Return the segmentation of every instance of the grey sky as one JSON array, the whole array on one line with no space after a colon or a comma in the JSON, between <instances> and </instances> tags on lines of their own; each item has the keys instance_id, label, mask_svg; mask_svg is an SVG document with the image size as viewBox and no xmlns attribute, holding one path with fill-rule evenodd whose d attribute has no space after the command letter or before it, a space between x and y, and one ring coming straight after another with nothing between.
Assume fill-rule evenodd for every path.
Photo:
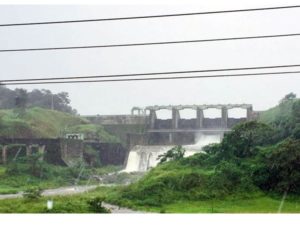
<instances>
[{"instance_id":1,"label":"grey sky","mask_svg":"<svg viewBox=\"0 0 300 225\"><path fill-rule=\"evenodd\" d=\"M152 46L125 48L78 50L45 52L19 53L0 53L0 78L4 79L61 76L92 75L153 72L221 68L290 64L300 64L300 37L287 38L251 40L211 43L188 44L165 46ZM48 47L129 43L229 37L291 33L300 32L298 25L300 20L300 9L198 16L160 19L77 24L22 27L0 27L0 49L35 47ZM132 106L144 106L158 104L205 104L228 103L252 103L255 110L263 110L273 106L287 93L294 92L300 96L300 75L286 75L274 77L229 78L156 81L125 82L85 84L70 84L23 86L28 89L39 88L46 88L55 92L68 91L73 105L82 114L128 114ZM0 6L0 23L97 18L189 12L239 8L272 6L258 3L254 5L240 4L216 5L210 4L204 7L194 6L58 6ZM282 5L288 5L287 1L282 1Z\"/></svg>"}]
</instances>

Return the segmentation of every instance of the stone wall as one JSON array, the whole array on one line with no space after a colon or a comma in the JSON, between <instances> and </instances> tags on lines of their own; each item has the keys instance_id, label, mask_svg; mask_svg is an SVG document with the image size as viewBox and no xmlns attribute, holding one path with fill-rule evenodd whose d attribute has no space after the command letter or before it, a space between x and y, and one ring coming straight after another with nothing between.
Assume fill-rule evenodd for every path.
<instances>
[{"instance_id":1,"label":"stone wall","mask_svg":"<svg viewBox=\"0 0 300 225\"><path fill-rule=\"evenodd\" d=\"M44 153L44 160L50 164L63 165L67 165L71 158L78 155L82 154L83 147L77 144L83 141L78 140L74 140L54 139L24 139L16 138L18 139L4 138L0 138L1 152L1 163L6 163L2 160L4 159L3 154L3 149L6 149L6 160L11 161L17 154L17 157L23 156L39 151L40 148ZM21 146L23 146L20 151L19 150Z\"/></svg>"},{"instance_id":2,"label":"stone wall","mask_svg":"<svg viewBox=\"0 0 300 225\"><path fill-rule=\"evenodd\" d=\"M61 159L63 160L66 165L70 166L77 165L75 164L82 160L83 156L84 146L84 144L82 140L66 139L60 139L60 145Z\"/></svg>"},{"instance_id":3,"label":"stone wall","mask_svg":"<svg viewBox=\"0 0 300 225\"><path fill-rule=\"evenodd\" d=\"M120 143L106 143L93 142L89 142L84 144L90 146L97 152L97 156L102 166L109 165L124 165L126 159L128 154L128 149L123 147ZM86 157L90 157L85 154L84 155L86 161L91 161Z\"/></svg>"}]
</instances>

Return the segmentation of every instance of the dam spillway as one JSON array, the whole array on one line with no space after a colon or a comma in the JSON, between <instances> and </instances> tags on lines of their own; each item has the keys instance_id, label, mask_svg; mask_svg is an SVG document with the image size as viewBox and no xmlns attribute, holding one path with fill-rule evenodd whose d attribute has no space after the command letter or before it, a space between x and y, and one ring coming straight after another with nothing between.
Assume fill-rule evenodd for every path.
<instances>
[{"instance_id":1,"label":"dam spillway","mask_svg":"<svg viewBox=\"0 0 300 225\"><path fill-rule=\"evenodd\" d=\"M125 170L125 172L129 172L140 171L140 172L150 170L148 169L155 167L159 163L158 156L165 153L175 145L136 145L130 150ZM218 143L221 141L223 134L210 134L200 133L195 135L196 143L192 145L183 145L184 150L185 148L185 153L184 157L187 157L197 153L203 152L202 149L205 146L214 143Z\"/></svg>"}]
</instances>

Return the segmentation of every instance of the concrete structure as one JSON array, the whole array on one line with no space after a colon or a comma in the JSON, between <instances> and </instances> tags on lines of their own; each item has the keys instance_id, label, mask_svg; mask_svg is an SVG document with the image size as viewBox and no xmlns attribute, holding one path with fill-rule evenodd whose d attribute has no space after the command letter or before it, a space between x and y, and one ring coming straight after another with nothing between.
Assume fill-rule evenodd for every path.
<instances>
[{"instance_id":1,"label":"concrete structure","mask_svg":"<svg viewBox=\"0 0 300 225\"><path fill-rule=\"evenodd\" d=\"M66 134L65 137L67 139L71 139L84 140L84 134L82 133L74 133L70 134Z\"/></svg>"},{"instance_id":2,"label":"concrete structure","mask_svg":"<svg viewBox=\"0 0 300 225\"><path fill-rule=\"evenodd\" d=\"M173 105L165 106L149 106L145 108L145 111L148 110L150 111L149 120L149 128L152 129L159 129L156 124L157 120L156 111L161 110L171 110L172 112L172 123L171 127L168 128L171 129L176 129L180 128L180 110L189 109L196 110L196 118L195 128L199 129L200 130L205 129L205 125L204 123L205 119L204 114L204 110L212 108L221 110L221 123L219 127L225 129L229 128L228 127L228 110L235 108L241 108L246 110L247 112L246 120L251 120L253 114L252 105L248 104L219 104L215 105L183 105L171 106Z\"/></svg>"},{"instance_id":3,"label":"concrete structure","mask_svg":"<svg viewBox=\"0 0 300 225\"><path fill-rule=\"evenodd\" d=\"M0 148L1 152L2 151L1 155L1 159L0 161L2 164L6 164L9 160L13 161L17 159L18 156L29 156L36 152L42 155L41 156L39 159L40 161L44 160L45 146L45 145L36 144L12 143L10 142L12 141L7 141L3 143L2 144L2 149Z\"/></svg>"},{"instance_id":4,"label":"concrete structure","mask_svg":"<svg viewBox=\"0 0 300 225\"><path fill-rule=\"evenodd\" d=\"M223 133L230 131L233 126L240 122L248 121L254 118L253 113L252 105L248 104L211 104L209 105L183 105L153 106L149 106L142 109L137 107L133 108L132 113L136 110L142 110L147 117L147 128L144 135L134 134L136 135L129 135L128 140L128 147L132 146L136 143L154 144L193 144L195 139L195 135L200 133L225 135ZM228 111L235 108L246 109L246 116L243 118L230 118L228 115ZM220 110L221 118L205 118L204 113L206 109L216 109ZM196 118L187 119L181 118L180 111L185 109L191 109L196 111ZM170 110L172 115L170 119L159 119L156 112L160 110ZM141 141L137 140L139 136L143 140Z\"/></svg>"},{"instance_id":5,"label":"concrete structure","mask_svg":"<svg viewBox=\"0 0 300 225\"><path fill-rule=\"evenodd\" d=\"M147 119L147 116L143 113L142 113L138 115L98 115L82 116L80 117L87 119L93 123L97 124L106 125L130 125L145 124ZM132 110L135 111L135 110L136 109Z\"/></svg>"},{"instance_id":6,"label":"concrete structure","mask_svg":"<svg viewBox=\"0 0 300 225\"><path fill-rule=\"evenodd\" d=\"M185 105L149 106L144 108L140 107L133 107L131 111L131 115L106 115L86 116L82 116L93 123L102 125L111 133L121 138L123 145L130 147L134 142L138 142L136 136L131 136L128 139L128 134L136 134L146 140L142 142L154 144L157 143L165 143L168 139L168 144L173 143L179 144L183 142L188 145L187 141L193 140L192 136L196 133L202 132L217 133L222 133L230 131L231 128L238 123L254 119L257 114L253 110L251 104L204 104L202 105ZM246 110L246 116L243 118L232 118L228 117L230 109L239 108ZM220 110L220 118L206 118L204 115L206 109L216 109ZM196 118L188 119L181 118L180 111L187 109L195 110ZM170 119L159 119L157 116L157 110L170 110L172 115ZM144 134L150 134L146 139ZM135 140L128 141L131 137Z\"/></svg>"},{"instance_id":7,"label":"concrete structure","mask_svg":"<svg viewBox=\"0 0 300 225\"><path fill-rule=\"evenodd\" d=\"M131 115L136 115L135 112L137 112L137 115L145 115L146 113L146 112L143 108L139 107L133 107L131 110Z\"/></svg>"},{"instance_id":8,"label":"concrete structure","mask_svg":"<svg viewBox=\"0 0 300 225\"><path fill-rule=\"evenodd\" d=\"M233 125L237 123L238 121L233 122L234 124L228 124L233 118L228 118L228 111L235 108L240 108L246 110L246 117L241 119L240 121L245 120L250 120L254 118L256 114L253 111L251 104L207 104L202 105L183 105L153 106L149 106L144 108L138 107L133 107L131 111L131 115L103 115L81 116L87 119L93 123L104 125L146 125L150 129L162 129L156 127L158 119L156 113L159 110L170 110L172 113L171 125L167 128L172 129L179 129L182 120L180 116L180 111L186 109L191 109L196 111L196 116L195 120L193 124L195 125L193 128L201 129L208 125L207 118L204 117L204 111L208 109L217 109L221 111L221 125L218 123L218 127L223 126L221 127L225 129Z\"/></svg>"},{"instance_id":9,"label":"concrete structure","mask_svg":"<svg viewBox=\"0 0 300 225\"><path fill-rule=\"evenodd\" d=\"M24 156L28 156L34 153L39 153L43 156L38 159L40 160L44 160L49 163L59 165L72 166L82 159L86 159L87 155L85 151L87 146L92 146L99 156L98 159L101 163L101 165L123 165L126 159L128 153L126 148L125 148L119 143L104 143L93 141L87 141L72 139L28 139L18 138L14 139L6 138L0 138L0 164L5 164L12 161Z\"/></svg>"}]
</instances>

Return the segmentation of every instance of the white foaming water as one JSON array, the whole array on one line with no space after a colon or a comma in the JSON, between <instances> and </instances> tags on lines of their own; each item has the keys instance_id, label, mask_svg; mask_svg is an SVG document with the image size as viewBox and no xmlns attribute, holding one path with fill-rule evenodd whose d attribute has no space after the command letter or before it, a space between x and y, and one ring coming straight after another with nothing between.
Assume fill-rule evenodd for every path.
<instances>
[{"instance_id":1,"label":"white foaming water","mask_svg":"<svg viewBox=\"0 0 300 225\"><path fill-rule=\"evenodd\" d=\"M163 154L169 150L173 147L172 145L168 146L164 145L150 146L140 145L135 145L131 150L129 154L127 164L124 172L145 171L157 165L159 161L157 159L159 155ZM196 153L202 152L202 148L207 145L213 143L219 143L222 138L222 134L206 134L200 133L196 135L196 144L192 145L185 145L182 147L186 150L185 153L185 157L191 156Z\"/></svg>"}]
</instances>

